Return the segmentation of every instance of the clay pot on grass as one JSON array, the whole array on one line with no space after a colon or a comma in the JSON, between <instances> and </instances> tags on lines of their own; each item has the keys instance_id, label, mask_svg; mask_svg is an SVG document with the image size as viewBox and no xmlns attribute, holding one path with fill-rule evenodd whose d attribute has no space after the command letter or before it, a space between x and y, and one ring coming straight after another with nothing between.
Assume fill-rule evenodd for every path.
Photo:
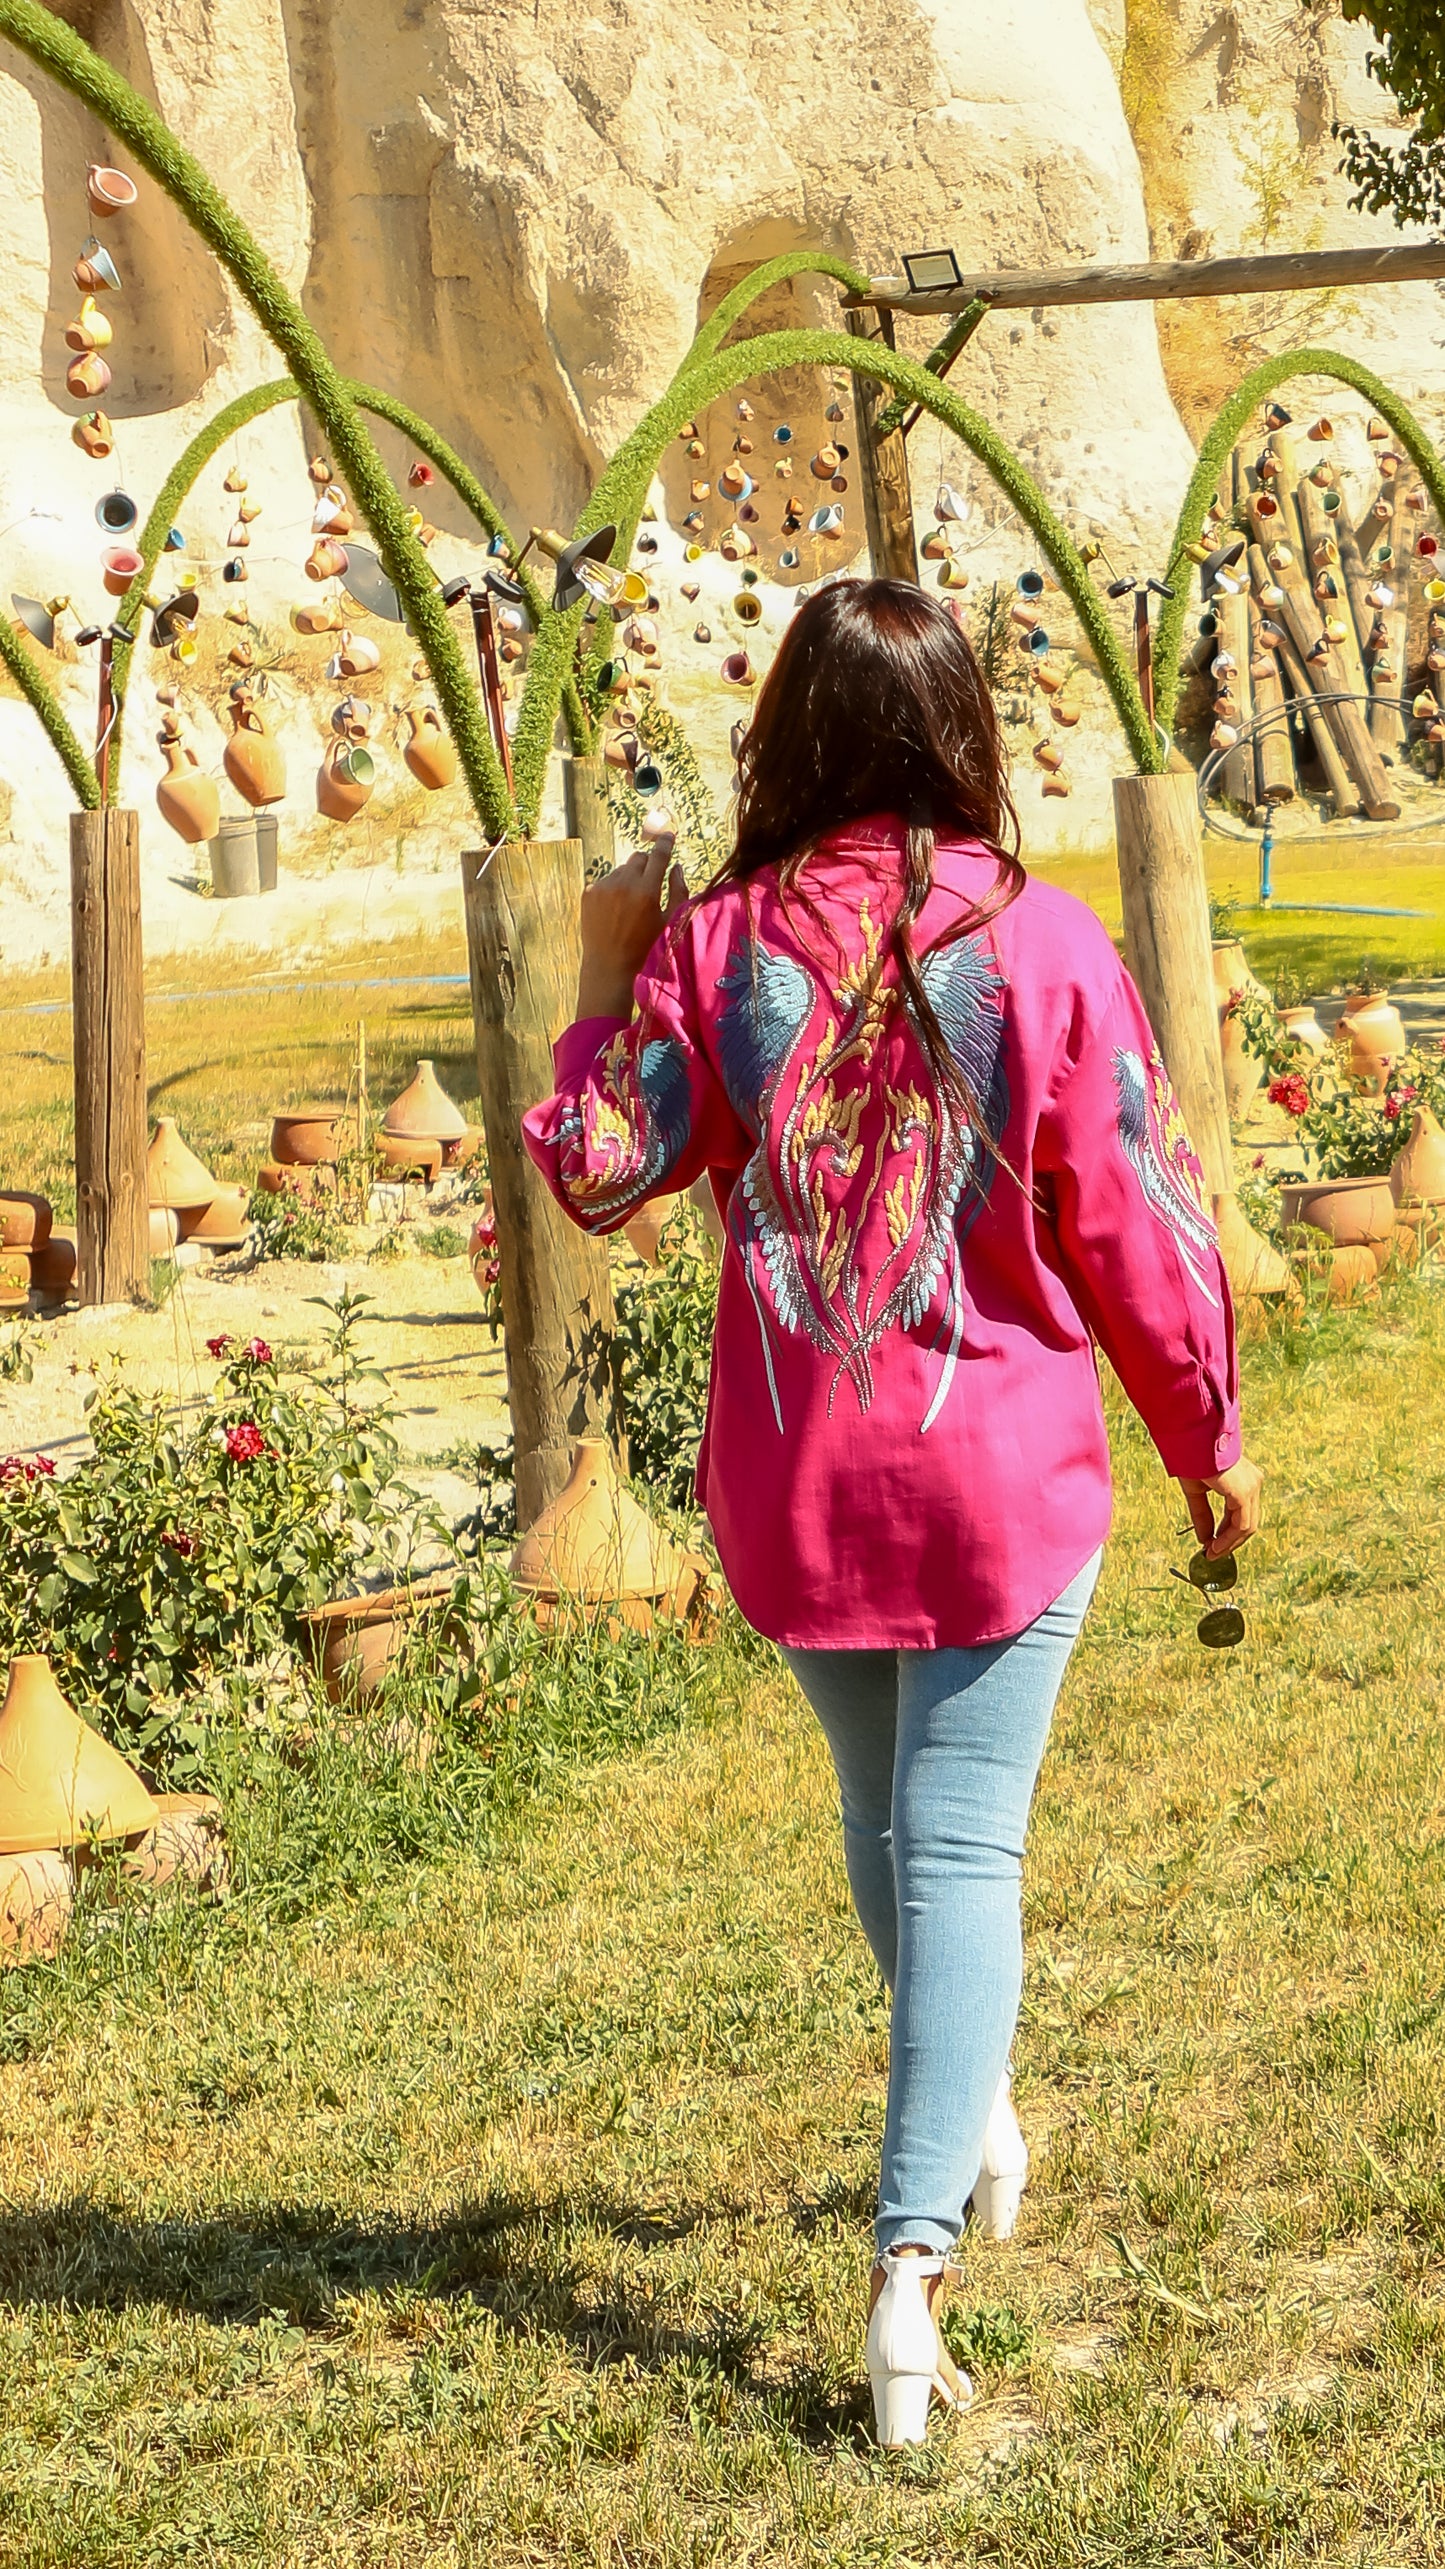
<instances>
[{"instance_id":1,"label":"clay pot on grass","mask_svg":"<svg viewBox=\"0 0 1445 2569\"><path fill-rule=\"evenodd\" d=\"M332 1704L360 1704L377 1694L405 1647L412 1628L422 1617L437 1618L437 1633L444 1629L440 1614L453 1592L453 1579L448 1575L359 1597L336 1601L308 1611L303 1619L310 1628L326 1693Z\"/></svg>"},{"instance_id":2,"label":"clay pot on grass","mask_svg":"<svg viewBox=\"0 0 1445 2569\"><path fill-rule=\"evenodd\" d=\"M1407 1142L1393 1163L1388 1180L1391 1196L1397 1208L1445 1204L1445 1130L1428 1107L1416 1106Z\"/></svg>"},{"instance_id":3,"label":"clay pot on grass","mask_svg":"<svg viewBox=\"0 0 1445 2569\"><path fill-rule=\"evenodd\" d=\"M147 1830L154 1822L154 1801L140 1777L122 1756L74 1712L60 1691L46 1656L26 1653L12 1659L0 1726L0 1856L66 1848L93 1838L122 1838Z\"/></svg>"},{"instance_id":4,"label":"clay pot on grass","mask_svg":"<svg viewBox=\"0 0 1445 2569\"><path fill-rule=\"evenodd\" d=\"M1285 1186L1282 1191L1282 1214L1287 1227L1303 1224L1321 1233L1337 1248L1364 1248L1389 1239L1395 1223L1395 1206L1387 1176L1300 1181Z\"/></svg>"},{"instance_id":5,"label":"clay pot on grass","mask_svg":"<svg viewBox=\"0 0 1445 2569\"><path fill-rule=\"evenodd\" d=\"M0 1194L0 1250L25 1250L31 1252L44 1248L52 1229L52 1208L49 1201L42 1195L21 1190L2 1190Z\"/></svg>"},{"instance_id":6,"label":"clay pot on grass","mask_svg":"<svg viewBox=\"0 0 1445 2569\"><path fill-rule=\"evenodd\" d=\"M1328 1049L1329 1038L1316 1017L1312 1002L1279 1010L1281 1023L1289 1036L1308 1047L1311 1051L1322 1053Z\"/></svg>"},{"instance_id":7,"label":"clay pot on grass","mask_svg":"<svg viewBox=\"0 0 1445 2569\"><path fill-rule=\"evenodd\" d=\"M308 1168L323 1165L334 1166L342 1153L345 1110L339 1106L307 1105L277 1112L273 1118L270 1141L272 1160L282 1168Z\"/></svg>"},{"instance_id":8,"label":"clay pot on grass","mask_svg":"<svg viewBox=\"0 0 1445 2569\"><path fill-rule=\"evenodd\" d=\"M149 1828L125 1840L124 1871L148 1887L158 1888L179 1880L214 1899L223 1896L230 1873L222 1831L222 1806L215 1796L203 1793L153 1796L154 1815Z\"/></svg>"},{"instance_id":9,"label":"clay pot on grass","mask_svg":"<svg viewBox=\"0 0 1445 2569\"><path fill-rule=\"evenodd\" d=\"M462 1139L468 1129L466 1118L442 1088L429 1057L418 1060L412 1079L387 1108L382 1127L387 1134L402 1137L423 1137L441 1141Z\"/></svg>"},{"instance_id":10,"label":"clay pot on grass","mask_svg":"<svg viewBox=\"0 0 1445 2569\"><path fill-rule=\"evenodd\" d=\"M198 1210L210 1204L217 1194L217 1182L185 1143L173 1117L160 1116L146 1155L147 1202L152 1207L166 1207L178 1211Z\"/></svg>"},{"instance_id":11,"label":"clay pot on grass","mask_svg":"<svg viewBox=\"0 0 1445 2569\"><path fill-rule=\"evenodd\" d=\"M244 1245L249 1235L249 1191L243 1184L219 1184L210 1203L200 1208L186 1210L181 1213L179 1235L182 1240L197 1240L217 1250L233 1249Z\"/></svg>"},{"instance_id":12,"label":"clay pot on grass","mask_svg":"<svg viewBox=\"0 0 1445 2569\"><path fill-rule=\"evenodd\" d=\"M31 1253L31 1283L36 1292L54 1299L62 1298L74 1292L78 1261L78 1245L75 1230L53 1228L43 1248Z\"/></svg>"},{"instance_id":13,"label":"clay pot on grass","mask_svg":"<svg viewBox=\"0 0 1445 2569\"><path fill-rule=\"evenodd\" d=\"M1231 1123L1243 1123L1264 1077L1264 1064L1246 1049L1240 1022L1229 1006L1234 992L1245 989L1260 992L1261 987L1248 965L1241 942L1235 939L1216 942L1212 948L1213 987L1219 1021L1226 1103Z\"/></svg>"},{"instance_id":14,"label":"clay pot on grass","mask_svg":"<svg viewBox=\"0 0 1445 2569\"><path fill-rule=\"evenodd\" d=\"M554 1601L570 1598L588 1603L629 1599L656 1600L675 1592L685 1567L684 1557L662 1528L649 1519L620 1479L610 1444L604 1438L587 1438L576 1445L568 1481L521 1538L510 1560L509 1575L519 1587Z\"/></svg>"}]
</instances>

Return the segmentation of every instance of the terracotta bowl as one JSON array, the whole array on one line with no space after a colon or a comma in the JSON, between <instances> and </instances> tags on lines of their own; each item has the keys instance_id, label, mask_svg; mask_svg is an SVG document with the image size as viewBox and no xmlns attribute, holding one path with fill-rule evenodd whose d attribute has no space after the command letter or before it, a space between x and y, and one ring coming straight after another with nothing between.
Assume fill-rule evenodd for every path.
<instances>
[{"instance_id":1,"label":"terracotta bowl","mask_svg":"<svg viewBox=\"0 0 1445 2569\"><path fill-rule=\"evenodd\" d=\"M444 1151L441 1141L419 1137L394 1135L378 1128L375 1137L378 1164L393 1175L417 1174L423 1176L428 1184L434 1181L443 1165Z\"/></svg>"},{"instance_id":2,"label":"terracotta bowl","mask_svg":"<svg viewBox=\"0 0 1445 2569\"><path fill-rule=\"evenodd\" d=\"M1366 1247L1389 1238L1396 1216L1387 1176L1302 1182L1282 1188L1282 1211L1286 1227L1303 1223L1323 1233L1338 1248Z\"/></svg>"},{"instance_id":3,"label":"terracotta bowl","mask_svg":"<svg viewBox=\"0 0 1445 2569\"><path fill-rule=\"evenodd\" d=\"M0 1312L24 1311L28 1304L31 1281L31 1254L24 1250L0 1250Z\"/></svg>"},{"instance_id":4,"label":"terracotta bowl","mask_svg":"<svg viewBox=\"0 0 1445 2569\"><path fill-rule=\"evenodd\" d=\"M325 1691L331 1702L357 1704L377 1693L405 1645L408 1627L424 1614L436 1612L451 1595L453 1584L450 1575L339 1601L310 1610L304 1618L313 1634Z\"/></svg>"},{"instance_id":5,"label":"terracotta bowl","mask_svg":"<svg viewBox=\"0 0 1445 2569\"><path fill-rule=\"evenodd\" d=\"M336 1106L312 1105L277 1112L273 1120L271 1135L271 1158L283 1166L335 1165L344 1147L345 1110Z\"/></svg>"},{"instance_id":6,"label":"terracotta bowl","mask_svg":"<svg viewBox=\"0 0 1445 2569\"><path fill-rule=\"evenodd\" d=\"M37 1291L54 1296L74 1291L78 1260L78 1245L74 1229L53 1229L43 1248L33 1253L31 1268L32 1283Z\"/></svg>"},{"instance_id":7,"label":"terracotta bowl","mask_svg":"<svg viewBox=\"0 0 1445 2569\"><path fill-rule=\"evenodd\" d=\"M181 1212L180 1235L182 1239L194 1239L216 1247L235 1247L243 1244L248 1235L249 1190L243 1184L220 1184L211 1203L203 1207Z\"/></svg>"},{"instance_id":8,"label":"terracotta bowl","mask_svg":"<svg viewBox=\"0 0 1445 2569\"><path fill-rule=\"evenodd\" d=\"M44 1248L52 1228L52 1208L48 1200L41 1195L18 1190L0 1191L0 1249L23 1249L33 1251Z\"/></svg>"}]
</instances>

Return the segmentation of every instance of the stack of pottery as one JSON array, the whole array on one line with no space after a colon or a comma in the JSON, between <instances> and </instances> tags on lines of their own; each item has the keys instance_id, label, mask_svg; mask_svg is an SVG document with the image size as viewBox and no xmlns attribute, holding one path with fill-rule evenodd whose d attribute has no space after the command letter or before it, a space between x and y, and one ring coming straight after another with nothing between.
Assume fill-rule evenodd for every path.
<instances>
[{"instance_id":1,"label":"stack of pottery","mask_svg":"<svg viewBox=\"0 0 1445 2569\"><path fill-rule=\"evenodd\" d=\"M47 1279L60 1262L48 1256L53 1233L52 1206L44 1196L19 1190L0 1190L0 1314L25 1311L32 1290L55 1290ZM73 1244L69 1274L59 1289L64 1292L74 1271Z\"/></svg>"},{"instance_id":2,"label":"stack of pottery","mask_svg":"<svg viewBox=\"0 0 1445 2569\"><path fill-rule=\"evenodd\" d=\"M271 1158L259 1171L258 1184L263 1192L293 1196L302 1203L312 1203L335 1189L337 1166L344 1152L354 1147L355 1131L342 1105L317 1103L278 1110L273 1117L270 1140Z\"/></svg>"},{"instance_id":3,"label":"stack of pottery","mask_svg":"<svg viewBox=\"0 0 1445 2569\"><path fill-rule=\"evenodd\" d=\"M397 1174L421 1173L429 1183L443 1168L460 1168L474 1157L483 1139L481 1128L472 1126L440 1085L431 1059L420 1059L411 1080L388 1108L376 1137L379 1158L383 1166Z\"/></svg>"},{"instance_id":4,"label":"stack of pottery","mask_svg":"<svg viewBox=\"0 0 1445 2569\"><path fill-rule=\"evenodd\" d=\"M1298 1181L1282 1188L1282 1213L1287 1229L1299 1228L1319 1235L1313 1248L1303 1252L1324 1262L1330 1300L1347 1300L1362 1290L1372 1289L1390 1254L1396 1225L1396 1210L1389 1177L1377 1176Z\"/></svg>"},{"instance_id":5,"label":"stack of pottery","mask_svg":"<svg viewBox=\"0 0 1445 2569\"><path fill-rule=\"evenodd\" d=\"M1226 1103L1231 1124L1243 1123L1264 1076L1264 1064L1245 1047L1242 1028L1230 1005L1236 992L1246 991L1265 996L1257 978L1251 972L1239 939L1214 942L1212 949L1213 986L1220 1029Z\"/></svg>"},{"instance_id":6,"label":"stack of pottery","mask_svg":"<svg viewBox=\"0 0 1445 2569\"><path fill-rule=\"evenodd\" d=\"M76 1872L103 1845L121 1851L125 1870L151 1886L183 1877L215 1892L224 1881L224 1857L219 1838L220 1805L207 1795L154 1796L131 1765L68 1705L43 1654L13 1659L0 1720L0 1964L45 1958L57 1952L73 1912Z\"/></svg>"},{"instance_id":7,"label":"stack of pottery","mask_svg":"<svg viewBox=\"0 0 1445 2569\"><path fill-rule=\"evenodd\" d=\"M215 1253L244 1246L248 1236L248 1192L244 1185L217 1181L185 1144L173 1117L160 1117L147 1153L146 1164L151 1256L168 1257L180 1241L195 1241Z\"/></svg>"},{"instance_id":8,"label":"stack of pottery","mask_svg":"<svg viewBox=\"0 0 1445 2569\"><path fill-rule=\"evenodd\" d=\"M608 1623L648 1631L659 1614L693 1616L700 1605L706 1571L699 1557L685 1554L644 1513L619 1477L611 1447L605 1439L589 1437L576 1445L567 1484L543 1510L518 1543L508 1567L513 1583L527 1595L539 1622L553 1623L566 1605L608 1609Z\"/></svg>"}]
</instances>

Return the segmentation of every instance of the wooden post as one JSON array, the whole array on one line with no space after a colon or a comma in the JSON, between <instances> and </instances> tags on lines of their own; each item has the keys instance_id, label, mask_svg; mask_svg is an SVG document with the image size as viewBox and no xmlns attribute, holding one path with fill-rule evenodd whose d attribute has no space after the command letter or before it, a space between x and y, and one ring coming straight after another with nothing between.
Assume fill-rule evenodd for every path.
<instances>
[{"instance_id":1,"label":"wooden post","mask_svg":"<svg viewBox=\"0 0 1445 2569\"><path fill-rule=\"evenodd\" d=\"M606 1246L576 1228L558 1207L523 1150L521 1115L552 1090L552 1041L572 1017L580 951L581 841L571 837L561 842L509 841L489 860L475 850L463 854L463 880L478 1076L498 1234L509 1399L515 1447L517 1523L523 1531L564 1484L576 1439L606 1433L613 1312Z\"/></svg>"},{"instance_id":2,"label":"wooden post","mask_svg":"<svg viewBox=\"0 0 1445 2569\"><path fill-rule=\"evenodd\" d=\"M134 811L110 808L71 816L72 968L78 1299L84 1306L142 1298L149 1290L149 1232L145 1168L147 1117L138 817Z\"/></svg>"},{"instance_id":3,"label":"wooden post","mask_svg":"<svg viewBox=\"0 0 1445 2569\"><path fill-rule=\"evenodd\" d=\"M1216 613L1218 639L1236 662L1235 678L1224 691L1238 705L1237 727L1245 731L1253 720L1254 698L1250 671L1249 602L1246 592L1216 592L1209 602ZM1252 743L1238 744L1227 753L1218 772L1220 789L1225 798L1246 812L1253 808L1255 763Z\"/></svg>"},{"instance_id":4,"label":"wooden post","mask_svg":"<svg viewBox=\"0 0 1445 2569\"><path fill-rule=\"evenodd\" d=\"M1382 484L1370 511L1350 536L1360 581L1357 617L1370 617L1361 642L1376 619L1363 594L1376 579L1383 579L1401 603L1380 613L1386 638L1385 665L1397 672L1393 682L1381 682L1368 716L1369 730L1381 753L1392 758L1404 752L1408 728L1397 701L1404 693L1407 664L1409 561L1399 566L1393 558L1400 517L1400 485L1398 477ZM1351 562L1341 535L1342 561ZM1385 564L1376 558L1382 549L1391 557ZM1375 689L1372 658L1371 688Z\"/></svg>"},{"instance_id":5,"label":"wooden post","mask_svg":"<svg viewBox=\"0 0 1445 2569\"><path fill-rule=\"evenodd\" d=\"M888 387L861 377L854 377L855 413L859 443L858 463L872 575L920 583L906 445L901 429L880 440L874 433L874 421L892 397ZM881 330L875 334L866 311L849 308L844 316L850 334L863 340L879 334L890 348L895 342L891 314L881 314Z\"/></svg>"},{"instance_id":6,"label":"wooden post","mask_svg":"<svg viewBox=\"0 0 1445 2569\"><path fill-rule=\"evenodd\" d=\"M1264 612L1253 595L1249 601L1250 619L1251 683L1256 716L1261 726L1255 737L1257 801L1266 807L1293 800L1295 792L1294 762L1282 681L1275 654L1266 648L1259 634Z\"/></svg>"},{"instance_id":7,"label":"wooden post","mask_svg":"<svg viewBox=\"0 0 1445 2569\"><path fill-rule=\"evenodd\" d=\"M1216 1004L1213 996L1209 918L1194 776L1168 773L1115 778L1113 791L1126 955L1179 1100L1212 1197L1232 1195L1234 1178Z\"/></svg>"},{"instance_id":8,"label":"wooden post","mask_svg":"<svg viewBox=\"0 0 1445 2569\"><path fill-rule=\"evenodd\" d=\"M612 870L616 860L615 836L607 791L606 763L601 754L583 756L572 754L563 759L564 794L568 832L581 844L584 879L589 881Z\"/></svg>"}]
</instances>

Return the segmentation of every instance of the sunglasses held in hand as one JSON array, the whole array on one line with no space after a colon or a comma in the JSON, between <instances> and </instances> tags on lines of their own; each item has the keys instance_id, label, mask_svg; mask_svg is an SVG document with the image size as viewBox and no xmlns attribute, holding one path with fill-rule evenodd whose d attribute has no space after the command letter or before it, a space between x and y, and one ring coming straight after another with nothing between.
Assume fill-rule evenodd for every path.
<instances>
[{"instance_id":1,"label":"sunglasses held in hand","mask_svg":"<svg viewBox=\"0 0 1445 2569\"><path fill-rule=\"evenodd\" d=\"M1210 1600L1236 1587L1239 1573L1237 1557L1231 1553L1212 1560L1202 1548L1194 1554L1186 1571L1172 1570L1170 1574L1184 1581ZM1238 1607L1211 1603L1196 1627L1198 1640L1210 1649L1229 1649L1238 1645L1245 1635L1245 1619Z\"/></svg>"}]
</instances>

